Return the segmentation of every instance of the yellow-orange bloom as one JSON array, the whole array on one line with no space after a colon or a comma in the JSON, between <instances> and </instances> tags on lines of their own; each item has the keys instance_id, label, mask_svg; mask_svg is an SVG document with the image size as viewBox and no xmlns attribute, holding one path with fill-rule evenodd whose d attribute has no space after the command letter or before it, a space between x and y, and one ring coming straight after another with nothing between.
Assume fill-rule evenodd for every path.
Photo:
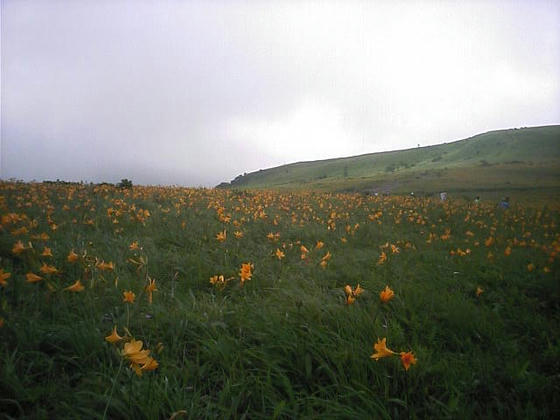
<instances>
[{"instance_id":1,"label":"yellow-orange bloom","mask_svg":"<svg viewBox=\"0 0 560 420\"><path fill-rule=\"evenodd\" d=\"M378 337L377 343L374 344L374 350L377 352L373 354L369 357L378 360L381 358L387 357L396 354L386 346L386 338L380 339Z\"/></svg>"},{"instance_id":2,"label":"yellow-orange bloom","mask_svg":"<svg viewBox=\"0 0 560 420\"><path fill-rule=\"evenodd\" d=\"M480 287L477 287L476 291L476 295L477 297L481 295L484 291L484 289L479 286Z\"/></svg>"},{"instance_id":3,"label":"yellow-orange bloom","mask_svg":"<svg viewBox=\"0 0 560 420\"><path fill-rule=\"evenodd\" d=\"M242 265L239 274L241 282L241 286L246 281L251 279L252 275L252 270L255 266L251 263L242 263Z\"/></svg>"},{"instance_id":4,"label":"yellow-orange bloom","mask_svg":"<svg viewBox=\"0 0 560 420\"><path fill-rule=\"evenodd\" d=\"M495 243L495 241L494 237L491 236L489 237L485 240L485 246L488 247L489 247Z\"/></svg>"},{"instance_id":5,"label":"yellow-orange bloom","mask_svg":"<svg viewBox=\"0 0 560 420\"><path fill-rule=\"evenodd\" d=\"M106 263L103 261L96 263L96 266L99 270L104 271L110 271L114 270L114 263L112 262Z\"/></svg>"},{"instance_id":6,"label":"yellow-orange bloom","mask_svg":"<svg viewBox=\"0 0 560 420\"><path fill-rule=\"evenodd\" d=\"M137 241L133 241L129 246L129 249L132 250L137 250L139 249L139 245Z\"/></svg>"},{"instance_id":7,"label":"yellow-orange bloom","mask_svg":"<svg viewBox=\"0 0 560 420\"><path fill-rule=\"evenodd\" d=\"M148 371L155 370L159 365L157 361L151 357L148 357L144 359L142 364L131 362L130 367L134 370L137 375L138 376L142 376L143 372Z\"/></svg>"},{"instance_id":8,"label":"yellow-orange bloom","mask_svg":"<svg viewBox=\"0 0 560 420\"><path fill-rule=\"evenodd\" d=\"M74 284L64 289L64 290L74 292L80 292L84 290L84 287L80 280L77 280Z\"/></svg>"},{"instance_id":9,"label":"yellow-orange bloom","mask_svg":"<svg viewBox=\"0 0 560 420\"><path fill-rule=\"evenodd\" d=\"M511 254L512 250L510 246L507 246L505 250L504 249L504 254L505 256L509 256Z\"/></svg>"},{"instance_id":10,"label":"yellow-orange bloom","mask_svg":"<svg viewBox=\"0 0 560 420\"><path fill-rule=\"evenodd\" d=\"M320 265L324 270L327 266L328 262L331 258L332 255L331 255L329 251L327 251L327 252L322 258L320 264ZM303 254L302 255L303 257Z\"/></svg>"},{"instance_id":11,"label":"yellow-orange bloom","mask_svg":"<svg viewBox=\"0 0 560 420\"><path fill-rule=\"evenodd\" d=\"M119 341L123 339L123 337L119 336L117 332L117 327L115 326L112 331L112 333L108 336L105 337L105 340L111 343L114 343Z\"/></svg>"},{"instance_id":12,"label":"yellow-orange bloom","mask_svg":"<svg viewBox=\"0 0 560 420\"><path fill-rule=\"evenodd\" d=\"M411 364L416 364L417 360L413 354L412 352L401 352L400 355L402 364L407 372Z\"/></svg>"},{"instance_id":13,"label":"yellow-orange bloom","mask_svg":"<svg viewBox=\"0 0 560 420\"><path fill-rule=\"evenodd\" d=\"M131 341L124 344L123 352L123 356L133 362L138 363L142 363L146 361L149 356L150 350L142 350L143 342L139 340L131 339Z\"/></svg>"},{"instance_id":14,"label":"yellow-orange bloom","mask_svg":"<svg viewBox=\"0 0 560 420\"><path fill-rule=\"evenodd\" d=\"M28 233L28 229L25 227L21 227L19 228L12 231L11 230L11 234L15 236L27 234Z\"/></svg>"},{"instance_id":15,"label":"yellow-orange bloom","mask_svg":"<svg viewBox=\"0 0 560 420\"><path fill-rule=\"evenodd\" d=\"M149 284L145 287L146 293L147 291L148 300L149 304L152 304L152 294L153 292L159 290L156 288L155 279L148 278Z\"/></svg>"},{"instance_id":16,"label":"yellow-orange bloom","mask_svg":"<svg viewBox=\"0 0 560 420\"><path fill-rule=\"evenodd\" d=\"M143 362L142 364L135 363L131 363L131 366L134 370L137 375L138 376L142 376L142 373L146 371L152 371L156 369L159 365L159 364L156 360L151 357L147 357Z\"/></svg>"},{"instance_id":17,"label":"yellow-orange bloom","mask_svg":"<svg viewBox=\"0 0 560 420\"><path fill-rule=\"evenodd\" d=\"M150 357L148 361L144 364L142 365L141 370L144 371L151 371L157 369L157 368L159 365L159 363L154 359Z\"/></svg>"},{"instance_id":18,"label":"yellow-orange bloom","mask_svg":"<svg viewBox=\"0 0 560 420\"><path fill-rule=\"evenodd\" d=\"M44 279L43 278L31 272L26 274L26 282L31 283L35 283L40 281Z\"/></svg>"},{"instance_id":19,"label":"yellow-orange bloom","mask_svg":"<svg viewBox=\"0 0 560 420\"><path fill-rule=\"evenodd\" d=\"M220 232L216 235L216 239L220 242L224 242L225 241L227 237L227 233L225 229L221 232Z\"/></svg>"},{"instance_id":20,"label":"yellow-orange bloom","mask_svg":"<svg viewBox=\"0 0 560 420\"><path fill-rule=\"evenodd\" d=\"M317 241L316 245L316 249L321 249L324 245L325 244L321 241Z\"/></svg>"},{"instance_id":21,"label":"yellow-orange bloom","mask_svg":"<svg viewBox=\"0 0 560 420\"><path fill-rule=\"evenodd\" d=\"M354 290L350 285L346 285L344 289L345 292L347 296L346 300L347 304L351 304L354 303L355 299L362 293L363 293L364 289L361 288L359 284L358 284Z\"/></svg>"},{"instance_id":22,"label":"yellow-orange bloom","mask_svg":"<svg viewBox=\"0 0 560 420\"><path fill-rule=\"evenodd\" d=\"M380 265L384 263L387 259L387 256L385 252L383 251L382 251L380 256L377 262L378 265Z\"/></svg>"},{"instance_id":23,"label":"yellow-orange bloom","mask_svg":"<svg viewBox=\"0 0 560 420\"><path fill-rule=\"evenodd\" d=\"M34 239L38 239L43 241L47 241L50 238L48 234L44 232L38 235L32 235L33 240Z\"/></svg>"},{"instance_id":24,"label":"yellow-orange bloom","mask_svg":"<svg viewBox=\"0 0 560 420\"><path fill-rule=\"evenodd\" d=\"M16 255L18 255L24 251L26 249L21 240L18 240L14 245L12 249L12 253Z\"/></svg>"},{"instance_id":25,"label":"yellow-orange bloom","mask_svg":"<svg viewBox=\"0 0 560 420\"><path fill-rule=\"evenodd\" d=\"M67 261L71 263L72 263L78 260L79 256L75 253L73 249L69 252L69 253L67 257Z\"/></svg>"},{"instance_id":26,"label":"yellow-orange bloom","mask_svg":"<svg viewBox=\"0 0 560 420\"><path fill-rule=\"evenodd\" d=\"M135 293L132 291L124 291L123 294L123 302L128 303L134 303L135 297Z\"/></svg>"},{"instance_id":27,"label":"yellow-orange bloom","mask_svg":"<svg viewBox=\"0 0 560 420\"><path fill-rule=\"evenodd\" d=\"M284 252L283 252L279 249L277 249L275 253L276 257L280 260L284 258L285 256Z\"/></svg>"},{"instance_id":28,"label":"yellow-orange bloom","mask_svg":"<svg viewBox=\"0 0 560 420\"><path fill-rule=\"evenodd\" d=\"M354 290L354 295L357 296L358 296L363 293L364 289L360 287L359 283Z\"/></svg>"},{"instance_id":29,"label":"yellow-orange bloom","mask_svg":"<svg viewBox=\"0 0 560 420\"><path fill-rule=\"evenodd\" d=\"M47 263L42 263L44 264L40 267L40 271L45 274L54 274L58 272L58 268L57 270L56 267L45 264Z\"/></svg>"},{"instance_id":30,"label":"yellow-orange bloom","mask_svg":"<svg viewBox=\"0 0 560 420\"><path fill-rule=\"evenodd\" d=\"M232 277L225 279L223 275L215 275L211 277L210 278L210 283L220 289L222 289L226 286L227 282L234 278Z\"/></svg>"},{"instance_id":31,"label":"yellow-orange bloom","mask_svg":"<svg viewBox=\"0 0 560 420\"><path fill-rule=\"evenodd\" d=\"M41 255L41 256L46 257L52 257L52 250L50 248L46 247L44 247L44 249Z\"/></svg>"},{"instance_id":32,"label":"yellow-orange bloom","mask_svg":"<svg viewBox=\"0 0 560 420\"><path fill-rule=\"evenodd\" d=\"M131 362L130 366L135 372L140 377L144 371L151 371L156 369L159 365L157 361L150 356L150 350L142 350L143 345L142 341L137 341L131 338L131 342L125 343L122 355Z\"/></svg>"},{"instance_id":33,"label":"yellow-orange bloom","mask_svg":"<svg viewBox=\"0 0 560 420\"><path fill-rule=\"evenodd\" d=\"M5 271L1 268L0 269L0 286L1 286L5 287L8 284L6 280L11 277L11 273L7 272L3 272Z\"/></svg>"},{"instance_id":34,"label":"yellow-orange bloom","mask_svg":"<svg viewBox=\"0 0 560 420\"><path fill-rule=\"evenodd\" d=\"M394 297L394 293L393 290L390 289L388 285L387 285L384 290L380 292L380 298L383 303L387 303L388 302Z\"/></svg>"},{"instance_id":35,"label":"yellow-orange bloom","mask_svg":"<svg viewBox=\"0 0 560 420\"><path fill-rule=\"evenodd\" d=\"M235 231L234 234L234 236L238 239L244 238L242 237L244 236L243 232L239 231Z\"/></svg>"},{"instance_id":36,"label":"yellow-orange bloom","mask_svg":"<svg viewBox=\"0 0 560 420\"><path fill-rule=\"evenodd\" d=\"M531 272L535 269L535 265L533 263L529 263L527 266L527 270L530 272Z\"/></svg>"}]
</instances>

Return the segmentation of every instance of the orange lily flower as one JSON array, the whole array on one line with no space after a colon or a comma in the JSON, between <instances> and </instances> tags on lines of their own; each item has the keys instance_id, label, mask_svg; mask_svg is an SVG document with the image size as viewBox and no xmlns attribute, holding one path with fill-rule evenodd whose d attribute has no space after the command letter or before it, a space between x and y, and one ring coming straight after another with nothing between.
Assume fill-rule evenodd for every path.
<instances>
[{"instance_id":1,"label":"orange lily flower","mask_svg":"<svg viewBox=\"0 0 560 420\"><path fill-rule=\"evenodd\" d=\"M255 266L251 263L242 263L242 265L239 274L241 282L241 285L243 285L245 281L250 280L252 277L252 270Z\"/></svg>"},{"instance_id":2,"label":"orange lily flower","mask_svg":"<svg viewBox=\"0 0 560 420\"><path fill-rule=\"evenodd\" d=\"M387 256L385 252L383 251L382 251L377 263L379 265L383 264L387 259Z\"/></svg>"},{"instance_id":3,"label":"orange lily flower","mask_svg":"<svg viewBox=\"0 0 560 420\"><path fill-rule=\"evenodd\" d=\"M44 249L41 255L41 256L46 257L52 257L52 250L50 248L46 247L44 247Z\"/></svg>"},{"instance_id":4,"label":"orange lily flower","mask_svg":"<svg viewBox=\"0 0 560 420\"><path fill-rule=\"evenodd\" d=\"M43 278L31 272L26 274L26 282L31 283L35 283L40 281L44 279Z\"/></svg>"},{"instance_id":5,"label":"orange lily flower","mask_svg":"<svg viewBox=\"0 0 560 420\"><path fill-rule=\"evenodd\" d=\"M394 293L393 290L390 289L388 284L384 290L380 292L380 298L383 303L387 303L389 301L394 297Z\"/></svg>"},{"instance_id":6,"label":"orange lily flower","mask_svg":"<svg viewBox=\"0 0 560 420\"><path fill-rule=\"evenodd\" d=\"M115 326L112 331L112 333L108 336L105 337L105 340L111 343L114 343L119 341L123 339L123 337L119 336L117 332L117 327Z\"/></svg>"},{"instance_id":7,"label":"orange lily flower","mask_svg":"<svg viewBox=\"0 0 560 420\"><path fill-rule=\"evenodd\" d=\"M18 255L24 251L26 249L21 240L18 240L14 245L12 249L12 253L16 255Z\"/></svg>"},{"instance_id":8,"label":"orange lily flower","mask_svg":"<svg viewBox=\"0 0 560 420\"><path fill-rule=\"evenodd\" d=\"M413 354L412 352L401 352L400 355L402 364L407 372L410 367L411 364L416 364L417 360Z\"/></svg>"},{"instance_id":9,"label":"orange lily flower","mask_svg":"<svg viewBox=\"0 0 560 420\"><path fill-rule=\"evenodd\" d=\"M155 279L148 278L149 283L145 288L148 296L148 300L149 304L152 304L152 294L153 292L159 290L156 288Z\"/></svg>"},{"instance_id":10,"label":"orange lily flower","mask_svg":"<svg viewBox=\"0 0 560 420\"><path fill-rule=\"evenodd\" d=\"M42 263L44 264L40 267L40 271L45 274L55 274L58 272L58 268L57 270L56 267L45 264L47 263Z\"/></svg>"},{"instance_id":11,"label":"orange lily flower","mask_svg":"<svg viewBox=\"0 0 560 420\"><path fill-rule=\"evenodd\" d=\"M80 292L84 290L84 287L80 280L77 280L74 284L70 286L65 288L64 290L74 292Z\"/></svg>"},{"instance_id":12,"label":"orange lily flower","mask_svg":"<svg viewBox=\"0 0 560 420\"><path fill-rule=\"evenodd\" d=\"M227 237L227 233L225 229L221 232L220 232L216 235L216 239L220 242L224 242L225 241Z\"/></svg>"},{"instance_id":13,"label":"orange lily flower","mask_svg":"<svg viewBox=\"0 0 560 420\"><path fill-rule=\"evenodd\" d=\"M96 263L96 266L99 270L104 271L110 271L114 270L114 263L112 262L106 263L103 261Z\"/></svg>"},{"instance_id":14,"label":"orange lily flower","mask_svg":"<svg viewBox=\"0 0 560 420\"><path fill-rule=\"evenodd\" d=\"M131 291L124 291L123 294L123 302L128 303L134 303L135 297L135 293Z\"/></svg>"},{"instance_id":15,"label":"orange lily flower","mask_svg":"<svg viewBox=\"0 0 560 420\"><path fill-rule=\"evenodd\" d=\"M73 249L69 252L69 253L67 257L67 261L71 263L72 263L78 260L79 256L75 253Z\"/></svg>"},{"instance_id":16,"label":"orange lily flower","mask_svg":"<svg viewBox=\"0 0 560 420\"><path fill-rule=\"evenodd\" d=\"M378 337L377 343L374 344L374 350L377 352L373 354L370 357L376 360L376 361L382 358L394 355L396 353L386 347L386 338L380 339Z\"/></svg>"},{"instance_id":17,"label":"orange lily flower","mask_svg":"<svg viewBox=\"0 0 560 420\"><path fill-rule=\"evenodd\" d=\"M5 286L7 285L7 281L6 280L11 277L11 273L5 272L4 271L1 267L0 269L0 286L6 287Z\"/></svg>"}]
</instances>

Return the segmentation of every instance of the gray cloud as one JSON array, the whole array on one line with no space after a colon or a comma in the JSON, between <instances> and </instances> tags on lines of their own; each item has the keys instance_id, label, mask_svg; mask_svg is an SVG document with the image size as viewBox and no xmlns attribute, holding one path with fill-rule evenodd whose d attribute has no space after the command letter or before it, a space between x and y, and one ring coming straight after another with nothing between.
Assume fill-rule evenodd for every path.
<instances>
[{"instance_id":1,"label":"gray cloud","mask_svg":"<svg viewBox=\"0 0 560 420\"><path fill-rule=\"evenodd\" d=\"M560 8L553 2L480 2L446 3L431 1L405 2L274 2L22 1L3 1L2 32L2 178L116 181L126 177L145 184L214 185L243 172L299 160L324 158L409 147L458 139L491 129L559 123L560 87L556 71L560 66Z\"/></svg>"}]
</instances>

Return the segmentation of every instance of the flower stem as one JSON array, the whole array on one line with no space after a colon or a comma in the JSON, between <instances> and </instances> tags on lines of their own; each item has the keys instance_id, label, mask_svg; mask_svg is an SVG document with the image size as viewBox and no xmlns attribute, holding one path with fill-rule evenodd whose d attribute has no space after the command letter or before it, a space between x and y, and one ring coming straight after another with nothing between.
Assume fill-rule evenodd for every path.
<instances>
[{"instance_id":1,"label":"flower stem","mask_svg":"<svg viewBox=\"0 0 560 420\"><path fill-rule=\"evenodd\" d=\"M103 415L103 420L105 420L107 415L108 408L112 399L116 383L120 375L120 374L123 364L124 359L122 357L121 359L117 374L113 381L113 383L109 397L109 398L105 407Z\"/></svg>"}]
</instances>

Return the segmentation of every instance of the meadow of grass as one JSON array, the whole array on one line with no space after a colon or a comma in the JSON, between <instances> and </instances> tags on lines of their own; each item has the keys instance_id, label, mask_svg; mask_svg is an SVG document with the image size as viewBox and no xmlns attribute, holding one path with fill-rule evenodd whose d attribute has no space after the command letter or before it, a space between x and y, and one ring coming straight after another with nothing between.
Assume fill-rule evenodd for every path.
<instances>
[{"instance_id":1,"label":"meadow of grass","mask_svg":"<svg viewBox=\"0 0 560 420\"><path fill-rule=\"evenodd\" d=\"M334 159L295 163L250 173L235 179L230 185L239 188L282 189L286 190L307 189L344 192L372 191L394 193L420 192L431 193L447 190L455 192L463 191L477 194L496 191L503 195L519 189L554 188L556 196L560 190L560 125L492 131L466 139L438 145Z\"/></svg>"},{"instance_id":2,"label":"meadow of grass","mask_svg":"<svg viewBox=\"0 0 560 420\"><path fill-rule=\"evenodd\" d=\"M560 283L558 256L560 249L560 209L557 203L499 209L493 201L476 203L452 198L444 203L428 198L367 196L359 194L291 193L152 187L116 188L111 186L5 183L0 184L0 416L7 418L302 418L557 418L560 414ZM373 347L382 338L395 355ZM383 292L388 285L394 296Z\"/></svg>"}]
</instances>

